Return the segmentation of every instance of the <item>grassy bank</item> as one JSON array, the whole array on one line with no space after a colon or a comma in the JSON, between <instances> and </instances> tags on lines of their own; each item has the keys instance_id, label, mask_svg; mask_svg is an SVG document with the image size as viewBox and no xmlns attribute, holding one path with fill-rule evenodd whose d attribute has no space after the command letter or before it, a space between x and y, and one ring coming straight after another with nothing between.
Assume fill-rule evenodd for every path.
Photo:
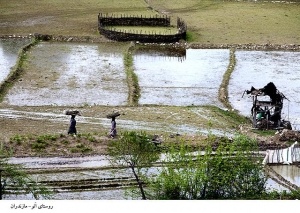
<instances>
[{"instance_id":1,"label":"grassy bank","mask_svg":"<svg viewBox=\"0 0 300 213\"><path fill-rule=\"evenodd\" d=\"M32 42L28 44L21 48L18 54L18 56L16 64L8 76L2 84L0 84L0 102L2 102L4 97L7 93L9 90L20 77L22 74L24 70L23 66L25 61L27 60L27 53L33 46L37 44L38 41L36 40L32 40Z\"/></svg>"}]
</instances>

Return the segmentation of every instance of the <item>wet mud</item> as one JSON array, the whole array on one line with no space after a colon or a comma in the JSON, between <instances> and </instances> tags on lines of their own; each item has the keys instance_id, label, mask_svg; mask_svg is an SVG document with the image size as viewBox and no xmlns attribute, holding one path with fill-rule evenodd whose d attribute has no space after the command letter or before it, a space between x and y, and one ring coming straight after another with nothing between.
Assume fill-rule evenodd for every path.
<instances>
[{"instance_id":1,"label":"wet mud","mask_svg":"<svg viewBox=\"0 0 300 213\"><path fill-rule=\"evenodd\" d=\"M79 109L83 114L77 118L79 132L106 132L110 127L110 122L105 116L113 110L121 111L121 115L117 122L119 130L145 130L155 133L161 132L197 135L206 135L211 133L222 136L226 133L234 134L235 129L228 125L226 118L217 116L208 108L202 105L213 105L222 108L222 104L218 100L218 91L223 75L227 68L229 61L229 49L187 49L183 58L181 54L175 55L138 51L134 56L134 65L141 90L140 106L134 108L127 105L128 91L123 63L123 52L127 49L126 45L114 44L86 44L70 43L42 42L30 50L23 75L6 96L0 106L1 139L7 142L9 138L17 134L36 133L60 133L65 134L68 127L69 117L63 114L64 109L75 108ZM48 184L56 191L55 199L124 199L124 189L135 184L129 171L125 169L116 171L108 166L107 159L103 156L95 156L64 158L12 158L10 162L15 163L21 162L27 169L31 171L34 178ZM241 98L244 90L248 89L252 86L259 88L272 81L277 87L290 101L284 103L284 109L283 116L291 121L296 129L300 118L298 94L299 88L297 83L300 77L299 52L277 51L245 51L239 50L235 52L237 62L229 84L229 99L233 107L245 116L249 116L253 101L246 97ZM11 50L7 51L1 39L0 53L6 60L1 60L0 67L10 70L16 60L18 45L10 44ZM299 170L285 171L278 169L280 173L287 176L291 182L299 183ZM0 82L10 74L8 70L0 74ZM10 199L31 199L26 195L19 195ZM269 181L271 188L276 188L276 182ZM212 128L207 127L207 123L214 123Z\"/></svg>"}]
</instances>

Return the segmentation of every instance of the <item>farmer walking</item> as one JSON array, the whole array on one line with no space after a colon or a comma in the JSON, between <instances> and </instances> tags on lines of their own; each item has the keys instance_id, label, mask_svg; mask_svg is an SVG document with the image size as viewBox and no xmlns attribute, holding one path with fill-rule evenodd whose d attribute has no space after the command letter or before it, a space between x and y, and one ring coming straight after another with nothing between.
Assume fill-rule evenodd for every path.
<instances>
[{"instance_id":1,"label":"farmer walking","mask_svg":"<svg viewBox=\"0 0 300 213\"><path fill-rule=\"evenodd\" d=\"M107 115L107 118L111 119L111 128L108 135L109 137L114 138L117 136L116 123L116 122L115 118L119 116L121 114L118 112L114 112L112 113Z\"/></svg>"},{"instance_id":2,"label":"farmer walking","mask_svg":"<svg viewBox=\"0 0 300 213\"><path fill-rule=\"evenodd\" d=\"M76 115L81 116L80 112L77 110L67 110L63 113L66 115L71 115L70 123L68 131L68 134L75 135L77 134L76 125L76 121L75 119Z\"/></svg>"},{"instance_id":3,"label":"farmer walking","mask_svg":"<svg viewBox=\"0 0 300 213\"><path fill-rule=\"evenodd\" d=\"M111 138L115 138L117 134L116 125L115 117L112 117L111 125L110 136Z\"/></svg>"},{"instance_id":4,"label":"farmer walking","mask_svg":"<svg viewBox=\"0 0 300 213\"><path fill-rule=\"evenodd\" d=\"M76 136L77 132L76 127L76 123L75 116L77 115L71 115L70 124L68 132L68 134L75 134Z\"/></svg>"}]
</instances>

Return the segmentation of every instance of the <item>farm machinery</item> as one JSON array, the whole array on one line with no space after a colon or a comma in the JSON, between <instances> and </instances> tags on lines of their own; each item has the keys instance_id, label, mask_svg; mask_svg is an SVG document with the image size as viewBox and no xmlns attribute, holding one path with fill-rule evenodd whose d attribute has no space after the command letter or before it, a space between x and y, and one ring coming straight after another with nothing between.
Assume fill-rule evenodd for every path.
<instances>
[{"instance_id":1,"label":"farm machinery","mask_svg":"<svg viewBox=\"0 0 300 213\"><path fill-rule=\"evenodd\" d=\"M243 97L245 93L252 97L253 104L251 109L251 113L252 127L256 129L262 130L273 129L286 129L293 130L290 122L285 120L281 118L281 114L283 106L283 100L286 99L288 100L276 87L273 82L269 82L264 88L257 89L252 86L250 90L244 90Z\"/></svg>"}]
</instances>

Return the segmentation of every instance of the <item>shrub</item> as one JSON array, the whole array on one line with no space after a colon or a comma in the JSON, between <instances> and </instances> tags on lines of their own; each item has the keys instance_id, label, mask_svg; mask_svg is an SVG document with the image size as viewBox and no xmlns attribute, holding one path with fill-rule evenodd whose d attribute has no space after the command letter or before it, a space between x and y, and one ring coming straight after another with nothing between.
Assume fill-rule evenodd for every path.
<instances>
[{"instance_id":1,"label":"shrub","mask_svg":"<svg viewBox=\"0 0 300 213\"><path fill-rule=\"evenodd\" d=\"M267 178L264 176L262 164L257 162L258 160L256 153L258 144L254 141L244 136L237 136L231 144L220 144L215 152L212 151L212 147L207 147L204 153L198 152L189 152L186 148L184 142L178 152L171 146L166 156L165 166L160 169L158 176L151 180L152 183L149 188L149 192L153 199L250 199L258 195L266 192L266 184Z\"/></svg>"}]
</instances>

